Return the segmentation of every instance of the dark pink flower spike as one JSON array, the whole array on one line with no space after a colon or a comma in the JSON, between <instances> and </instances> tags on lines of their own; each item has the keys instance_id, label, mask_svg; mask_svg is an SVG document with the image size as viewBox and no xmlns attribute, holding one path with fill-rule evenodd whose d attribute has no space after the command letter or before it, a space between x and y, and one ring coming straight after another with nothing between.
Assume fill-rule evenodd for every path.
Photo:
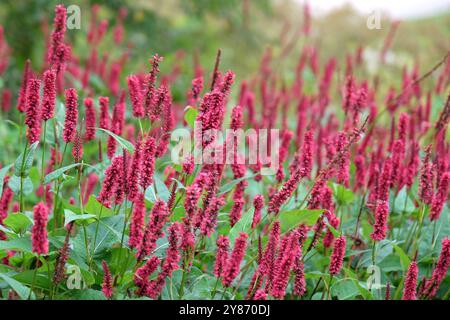
<instances>
[{"instance_id":1,"label":"dark pink flower spike","mask_svg":"<svg viewBox=\"0 0 450 320\"><path fill-rule=\"evenodd\" d=\"M102 291L104 295L107 299L110 299L111 298L113 294L112 281L111 274L108 266L105 260L102 261L102 266L104 274L103 278Z\"/></svg>"},{"instance_id":2,"label":"dark pink flower spike","mask_svg":"<svg viewBox=\"0 0 450 320\"><path fill-rule=\"evenodd\" d=\"M37 255L47 254L49 247L49 243L46 229L48 220L48 209L46 205L42 202L35 205L33 211L34 221L31 233L32 233L32 252L39 254Z\"/></svg>"},{"instance_id":3,"label":"dark pink flower spike","mask_svg":"<svg viewBox=\"0 0 450 320\"><path fill-rule=\"evenodd\" d=\"M155 160L156 144L154 139L152 136L148 135L145 140L142 147L142 161L140 177L140 184L145 191L149 187L153 180L153 177Z\"/></svg>"},{"instance_id":4,"label":"dark pink flower spike","mask_svg":"<svg viewBox=\"0 0 450 320\"><path fill-rule=\"evenodd\" d=\"M30 59L26 60L23 72L21 85L20 87L19 94L17 102L17 108L19 112L24 112L26 111L26 107L27 93L28 82L32 76L31 66L30 68L31 61L29 60Z\"/></svg>"},{"instance_id":5,"label":"dark pink flower spike","mask_svg":"<svg viewBox=\"0 0 450 320\"><path fill-rule=\"evenodd\" d=\"M84 140L86 141L90 141L95 139L96 131L95 129L96 125L96 111L94 105L93 99L91 98L85 98L84 100L85 112L85 133Z\"/></svg>"},{"instance_id":6,"label":"dark pink flower spike","mask_svg":"<svg viewBox=\"0 0 450 320\"><path fill-rule=\"evenodd\" d=\"M143 104L143 100L142 97L143 97L140 80L137 76L133 75L132 75L128 77L127 76L127 81L129 92L130 99L132 107L133 115L133 116L138 118L142 118L145 116L145 112Z\"/></svg>"},{"instance_id":7,"label":"dark pink flower spike","mask_svg":"<svg viewBox=\"0 0 450 320\"><path fill-rule=\"evenodd\" d=\"M56 95L56 74L54 70L51 69L44 72L43 77L44 86L43 90L42 111L42 120L46 121L53 118L54 114Z\"/></svg>"},{"instance_id":8,"label":"dark pink flower spike","mask_svg":"<svg viewBox=\"0 0 450 320\"><path fill-rule=\"evenodd\" d=\"M110 130L110 124L109 105L109 98L107 97L99 97L100 112L99 123L99 127L105 129Z\"/></svg>"},{"instance_id":9,"label":"dark pink flower spike","mask_svg":"<svg viewBox=\"0 0 450 320\"><path fill-rule=\"evenodd\" d=\"M161 200L157 200L154 204L152 209L150 213L149 220L145 229L143 237L137 255L137 259L140 261L150 254L156 247L156 241L164 235L162 230L170 213L165 202Z\"/></svg>"},{"instance_id":10,"label":"dark pink flower spike","mask_svg":"<svg viewBox=\"0 0 450 320\"><path fill-rule=\"evenodd\" d=\"M41 119L40 100L39 96L40 84L40 80L36 79L29 79L28 83L26 95L26 111L25 124L27 125L28 129L27 135L29 143L32 144L40 140L41 126Z\"/></svg>"},{"instance_id":11,"label":"dark pink flower spike","mask_svg":"<svg viewBox=\"0 0 450 320\"><path fill-rule=\"evenodd\" d=\"M113 158L109 167L105 171L102 187L100 192L97 198L97 200L105 206L108 207L110 206L110 201L114 194L117 188L118 183L120 183L120 179L123 168L123 156L119 155Z\"/></svg>"},{"instance_id":12,"label":"dark pink flower spike","mask_svg":"<svg viewBox=\"0 0 450 320\"><path fill-rule=\"evenodd\" d=\"M439 218L444 205L448 200L448 195L450 175L450 172L445 172L442 176L436 193L433 198L430 210L430 220L433 221L438 220Z\"/></svg>"},{"instance_id":13,"label":"dark pink flower spike","mask_svg":"<svg viewBox=\"0 0 450 320\"><path fill-rule=\"evenodd\" d=\"M431 162L431 144L425 150L425 156L422 162L422 166L420 170L419 190L418 193L421 200L426 204L430 205L432 201L433 197L433 170Z\"/></svg>"},{"instance_id":14,"label":"dark pink flower spike","mask_svg":"<svg viewBox=\"0 0 450 320\"><path fill-rule=\"evenodd\" d=\"M71 88L65 90L65 95L66 113L63 132L63 139L66 143L74 141L75 136L76 132L78 117L78 103L77 101L78 97L76 89Z\"/></svg>"},{"instance_id":15,"label":"dark pink flower spike","mask_svg":"<svg viewBox=\"0 0 450 320\"><path fill-rule=\"evenodd\" d=\"M345 254L346 244L346 240L345 236L341 236L341 237L335 239L334 243L333 250L330 260L329 271L331 275L336 275L340 273L343 263L344 256Z\"/></svg>"},{"instance_id":16,"label":"dark pink flower spike","mask_svg":"<svg viewBox=\"0 0 450 320\"><path fill-rule=\"evenodd\" d=\"M431 279L427 281L425 288L425 296L432 298L436 295L440 285L444 279L447 273L447 271L450 265L450 239L445 237L442 241L442 247L440 255L435 268L432 273Z\"/></svg>"},{"instance_id":17,"label":"dark pink flower spike","mask_svg":"<svg viewBox=\"0 0 450 320\"><path fill-rule=\"evenodd\" d=\"M216 277L220 277L222 276L225 269L226 264L228 260L229 242L229 240L227 236L220 235L217 240L217 251L216 258L214 266L214 270L213 272Z\"/></svg>"},{"instance_id":18,"label":"dark pink flower spike","mask_svg":"<svg viewBox=\"0 0 450 320\"><path fill-rule=\"evenodd\" d=\"M261 220L261 211L264 206L264 198L263 196L258 194L258 195L255 196L253 200L254 211L252 223L251 228L254 229L258 225Z\"/></svg>"},{"instance_id":19,"label":"dark pink flower spike","mask_svg":"<svg viewBox=\"0 0 450 320\"><path fill-rule=\"evenodd\" d=\"M131 219L129 239L128 245L129 243L130 248L137 248L141 243L144 232L145 222L145 214L146 210L145 206L144 195L143 193L139 193L135 200Z\"/></svg>"},{"instance_id":20,"label":"dark pink flower spike","mask_svg":"<svg viewBox=\"0 0 450 320\"><path fill-rule=\"evenodd\" d=\"M233 281L239 273L240 269L240 265L244 257L247 244L247 240L248 236L246 233L240 233L238 238L236 238L234 247L232 252L227 262L223 275L222 284L227 287L230 286Z\"/></svg>"},{"instance_id":21,"label":"dark pink flower spike","mask_svg":"<svg viewBox=\"0 0 450 320\"><path fill-rule=\"evenodd\" d=\"M405 279L402 300L416 300L417 298L417 290L418 270L418 266L416 261L412 261L409 266L408 269Z\"/></svg>"}]
</instances>

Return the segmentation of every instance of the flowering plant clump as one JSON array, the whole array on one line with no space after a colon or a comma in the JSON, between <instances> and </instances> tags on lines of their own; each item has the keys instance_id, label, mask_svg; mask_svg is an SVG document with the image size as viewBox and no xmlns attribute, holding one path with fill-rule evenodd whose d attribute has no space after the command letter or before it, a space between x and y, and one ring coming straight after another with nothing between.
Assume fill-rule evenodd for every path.
<instances>
[{"instance_id":1,"label":"flowering plant clump","mask_svg":"<svg viewBox=\"0 0 450 320\"><path fill-rule=\"evenodd\" d=\"M29 59L15 73L22 78L16 90L8 87L6 67L0 68L1 117L0 134L7 136L5 126L14 124L14 145L4 144L1 136L0 179L0 298L13 299L237 299L258 300L279 299L309 300L342 299L391 300L448 299L450 278L447 274L450 263L450 147L448 129L450 115L450 58L449 53L430 70L405 66L402 75L386 88L382 74L365 75L361 48L342 61L319 50L309 38L313 28L308 6L304 7L304 25L297 34L305 39L296 63L287 75L276 69L287 54L296 55L288 50L266 50L256 72L241 77L221 66L221 49L210 66L195 59L193 72L181 69L177 62L155 53L143 68L134 64L131 44L125 45L127 9L121 8L113 26L98 18L99 5L93 6L90 26L84 34L86 47L80 50L68 35L66 6L57 4L47 33L41 66ZM99 58L101 46L111 35L122 55ZM12 55L0 25L0 67ZM387 38L379 58L382 62L392 40ZM188 87L180 85L188 77Z\"/></svg>"}]
</instances>

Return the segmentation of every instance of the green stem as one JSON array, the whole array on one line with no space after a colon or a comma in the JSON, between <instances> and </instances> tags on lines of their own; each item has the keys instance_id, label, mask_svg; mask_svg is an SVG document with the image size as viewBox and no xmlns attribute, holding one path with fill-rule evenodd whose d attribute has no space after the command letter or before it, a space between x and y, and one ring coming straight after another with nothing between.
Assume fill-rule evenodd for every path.
<instances>
[{"instance_id":1,"label":"green stem","mask_svg":"<svg viewBox=\"0 0 450 320\"><path fill-rule=\"evenodd\" d=\"M182 278L179 290L179 299L180 301L183 297L184 293L184 289L186 281L187 275L187 268L189 268L190 254L190 252L186 252L185 255L184 262L184 266L182 276Z\"/></svg>"},{"instance_id":2,"label":"green stem","mask_svg":"<svg viewBox=\"0 0 450 320\"><path fill-rule=\"evenodd\" d=\"M376 262L376 241L374 240L373 239L372 255L372 265L375 266Z\"/></svg>"},{"instance_id":3,"label":"green stem","mask_svg":"<svg viewBox=\"0 0 450 320\"><path fill-rule=\"evenodd\" d=\"M103 204L102 203L100 210L97 222L95 231L94 236L93 246L92 253L89 265L90 270L91 269L93 260L94 258L96 242L97 242L97 237L99 228L100 220L102 216L103 206Z\"/></svg>"},{"instance_id":4,"label":"green stem","mask_svg":"<svg viewBox=\"0 0 450 320\"><path fill-rule=\"evenodd\" d=\"M28 298L29 301L31 298L31 297L35 284L36 274L37 276L37 271L39 267L40 258L40 254L38 254L36 265L36 267L33 274L32 282Z\"/></svg>"},{"instance_id":5,"label":"green stem","mask_svg":"<svg viewBox=\"0 0 450 320\"><path fill-rule=\"evenodd\" d=\"M217 279L214 286L213 290L211 294L211 299L215 299L214 298L216 294L217 289L219 281L220 281L220 277L217 277Z\"/></svg>"},{"instance_id":6,"label":"green stem","mask_svg":"<svg viewBox=\"0 0 450 320\"><path fill-rule=\"evenodd\" d=\"M419 213L419 223L418 228L413 244L413 253L417 250L418 246L419 240L421 233L423 225L424 216L425 210L425 205L422 204Z\"/></svg>"},{"instance_id":7,"label":"green stem","mask_svg":"<svg viewBox=\"0 0 450 320\"><path fill-rule=\"evenodd\" d=\"M25 147L23 153L21 166L20 179L20 201L19 199L20 212L23 212L24 208L23 188L23 175L24 167L28 144L28 139L25 144Z\"/></svg>"},{"instance_id":8,"label":"green stem","mask_svg":"<svg viewBox=\"0 0 450 320\"><path fill-rule=\"evenodd\" d=\"M60 179L58 178L55 183L56 185L57 183L56 191L57 189L54 199L53 213L54 219L54 229L55 231L58 226L60 221L60 216L58 208L58 200L60 189L61 184L60 183ZM59 166L59 170L62 166L64 158L67 148L68 143L66 142L64 146L63 152Z\"/></svg>"},{"instance_id":9,"label":"green stem","mask_svg":"<svg viewBox=\"0 0 450 320\"><path fill-rule=\"evenodd\" d=\"M45 151L46 139L46 135L47 121L44 122L43 139L42 149L41 166L41 184L43 184L45 174L44 169L45 171ZM43 199L45 199L45 188L43 194Z\"/></svg>"},{"instance_id":10,"label":"green stem","mask_svg":"<svg viewBox=\"0 0 450 320\"><path fill-rule=\"evenodd\" d=\"M83 162L81 162L81 164L78 169L78 176L77 180L80 207L80 210L82 215L84 214L84 210L83 199L81 188L81 178L83 166ZM85 246L86 254L87 261L90 261L89 253L89 249L87 233L86 225L84 223L83 225L83 229Z\"/></svg>"}]
</instances>

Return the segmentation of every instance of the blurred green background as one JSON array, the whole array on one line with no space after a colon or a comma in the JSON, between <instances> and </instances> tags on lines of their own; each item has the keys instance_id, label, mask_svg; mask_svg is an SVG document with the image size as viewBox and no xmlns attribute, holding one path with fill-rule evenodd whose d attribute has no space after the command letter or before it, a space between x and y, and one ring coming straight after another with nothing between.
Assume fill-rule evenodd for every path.
<instances>
[{"instance_id":1,"label":"blurred green background","mask_svg":"<svg viewBox=\"0 0 450 320\"><path fill-rule=\"evenodd\" d=\"M237 80L248 78L257 71L265 48L271 46L275 59L281 59L277 65L278 72L289 79L305 41L320 48L319 58L322 62L333 56L344 63L346 54L354 52L361 44L369 54L379 52L391 24L384 15L381 29L369 30L366 26L366 17L360 16L349 6L335 10L319 17L313 16L311 37L307 40L297 32L303 22L303 9L301 3L291 0L164 0L94 1L2 0L0 4L0 24L4 26L6 39L14 52L3 80L13 91L20 83L21 72L25 59L30 58L34 69L39 70L42 63L45 46L44 32L46 28L51 31L55 5L62 2L67 6L75 4L81 8L81 30L67 30L66 36L73 47L74 53L82 59L89 55L86 35L88 31L92 5L100 4L99 19L107 19L109 23L107 36L98 49L100 58L105 51L117 60L127 46L132 46L129 59L122 75L148 70L147 60L156 52L165 57L165 62L161 66L162 72L170 72L175 60L179 62L182 73L179 81L187 88L193 73L193 60L196 55L206 72L212 69L217 48L222 48L222 69L232 69L237 75ZM450 49L450 12L443 12L431 18L402 21L391 47L396 54L393 62L386 66L386 70L392 70L401 77L401 70L405 64L411 67L418 62L422 70L427 70ZM125 40L120 46L114 45L112 32L120 7L125 7L128 13L125 19ZM289 55L279 55L287 45L290 49Z\"/></svg>"}]
</instances>

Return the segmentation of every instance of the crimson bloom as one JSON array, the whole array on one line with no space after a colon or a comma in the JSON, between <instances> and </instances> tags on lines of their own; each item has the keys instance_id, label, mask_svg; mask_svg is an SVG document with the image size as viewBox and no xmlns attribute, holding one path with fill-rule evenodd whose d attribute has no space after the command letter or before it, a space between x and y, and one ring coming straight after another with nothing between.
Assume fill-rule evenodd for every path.
<instances>
[{"instance_id":1,"label":"crimson bloom","mask_svg":"<svg viewBox=\"0 0 450 320\"><path fill-rule=\"evenodd\" d=\"M402 300L416 300L417 285L418 273L418 268L417 263L416 261L412 261L409 266L408 269L406 276L405 281L403 292Z\"/></svg>"},{"instance_id":2,"label":"crimson bloom","mask_svg":"<svg viewBox=\"0 0 450 320\"><path fill-rule=\"evenodd\" d=\"M346 245L346 240L345 236L341 236L341 237L335 239L334 244L333 251L330 259L329 270L330 274L332 275L336 275L340 273L342 266L345 253Z\"/></svg>"},{"instance_id":3,"label":"crimson bloom","mask_svg":"<svg viewBox=\"0 0 450 320\"><path fill-rule=\"evenodd\" d=\"M29 143L32 144L40 140L41 126L41 114L39 98L40 82L38 79L30 79L28 82L26 97L26 113L25 124L27 125L28 129L27 135Z\"/></svg>"},{"instance_id":4,"label":"crimson bloom","mask_svg":"<svg viewBox=\"0 0 450 320\"><path fill-rule=\"evenodd\" d=\"M77 101L78 97L76 89L71 88L65 90L66 113L63 132L63 139L66 143L74 141L75 136L76 134L76 130L78 118L78 114Z\"/></svg>"},{"instance_id":5,"label":"crimson bloom","mask_svg":"<svg viewBox=\"0 0 450 320\"><path fill-rule=\"evenodd\" d=\"M47 227L48 217L48 209L46 205L42 202L35 205L33 210L34 222L32 229L32 252L36 253L39 255L48 253L49 245L46 227Z\"/></svg>"},{"instance_id":6,"label":"crimson bloom","mask_svg":"<svg viewBox=\"0 0 450 320\"><path fill-rule=\"evenodd\" d=\"M45 122L54 116L54 112L56 96L56 74L54 70L51 69L44 72L43 77L44 86L43 90L42 113L42 118Z\"/></svg>"}]
</instances>

